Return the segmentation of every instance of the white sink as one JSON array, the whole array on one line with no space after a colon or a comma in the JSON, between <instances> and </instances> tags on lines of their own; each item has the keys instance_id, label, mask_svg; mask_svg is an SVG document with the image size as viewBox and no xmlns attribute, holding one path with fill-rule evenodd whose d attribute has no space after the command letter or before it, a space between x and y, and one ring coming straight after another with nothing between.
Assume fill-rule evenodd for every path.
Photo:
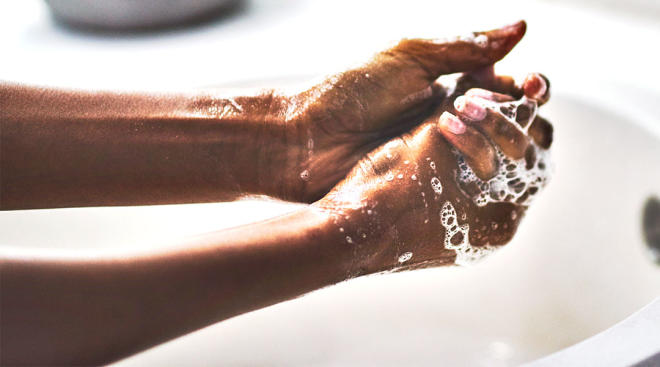
<instances>
[{"instance_id":1,"label":"white sink","mask_svg":"<svg viewBox=\"0 0 660 367\"><path fill-rule=\"evenodd\" d=\"M561 83L556 83L555 95L543 113L556 125L554 153L556 175L544 194L534 203L512 243L484 262L472 268L442 268L367 277L339 284L293 300L222 322L116 363L120 366L241 365L296 366L435 365L506 366L534 360L582 340L612 326L660 295L660 268L650 260L642 240L640 211L647 196L660 194L660 129L654 109L658 96L628 88L590 84L598 97L589 97L588 89L577 92L561 89ZM171 243L170 239L268 218L295 209L298 205L276 202L243 201L232 203L116 208L96 208L0 212L0 245L62 249L122 248Z\"/></svg>"}]
</instances>

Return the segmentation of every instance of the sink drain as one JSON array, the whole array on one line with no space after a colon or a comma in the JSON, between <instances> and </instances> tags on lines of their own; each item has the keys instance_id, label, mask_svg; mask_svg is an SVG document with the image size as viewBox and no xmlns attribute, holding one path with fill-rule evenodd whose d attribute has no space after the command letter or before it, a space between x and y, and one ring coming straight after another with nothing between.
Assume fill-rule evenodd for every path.
<instances>
[{"instance_id":1,"label":"sink drain","mask_svg":"<svg viewBox=\"0 0 660 367\"><path fill-rule=\"evenodd\" d=\"M644 236L646 243L655 262L660 266L660 200L656 197L650 197L644 205L642 223Z\"/></svg>"}]
</instances>

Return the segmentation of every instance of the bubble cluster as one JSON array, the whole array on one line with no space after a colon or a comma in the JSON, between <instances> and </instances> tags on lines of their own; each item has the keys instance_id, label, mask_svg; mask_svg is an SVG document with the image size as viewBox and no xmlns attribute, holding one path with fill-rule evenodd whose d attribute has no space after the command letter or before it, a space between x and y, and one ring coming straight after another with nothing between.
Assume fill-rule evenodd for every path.
<instances>
[{"instance_id":1,"label":"bubble cluster","mask_svg":"<svg viewBox=\"0 0 660 367\"><path fill-rule=\"evenodd\" d=\"M498 166L498 171L495 176L487 181L479 179L458 151L454 151L457 157L459 170L456 177L460 187L478 206L484 206L492 202L512 202L526 206L530 205L536 194L546 185L550 178L551 164L549 151L541 148L532 142L523 159L515 160L509 159L496 147ZM536 116L537 104L535 100L524 97L516 101L506 102L501 103L484 99L480 102L487 108L498 113L509 121L511 125L526 135L531 124Z\"/></svg>"},{"instance_id":2,"label":"bubble cluster","mask_svg":"<svg viewBox=\"0 0 660 367\"><path fill-rule=\"evenodd\" d=\"M457 180L463 190L472 193L476 191L476 194L468 194L477 206L484 206L492 202L512 202L522 205L529 206L536 195L547 183L550 178L550 157L549 152L532 144L530 149L533 149L532 160L528 162L525 158L518 160L513 160L505 156L500 150L496 148L498 164L498 171L495 176L487 181L479 179L460 153L456 152L458 163ZM470 187L474 189L465 189Z\"/></svg>"},{"instance_id":3,"label":"bubble cluster","mask_svg":"<svg viewBox=\"0 0 660 367\"><path fill-rule=\"evenodd\" d=\"M527 134L531 122L535 119L538 109L538 105L536 101L525 96L524 96L518 100L506 102L497 102L480 98L480 102L484 107L497 112L508 120L516 128L526 134Z\"/></svg>"},{"instance_id":4,"label":"bubble cluster","mask_svg":"<svg viewBox=\"0 0 660 367\"><path fill-rule=\"evenodd\" d=\"M477 36L474 38L474 43L481 47L486 47L488 43L488 38L486 35L482 34Z\"/></svg>"},{"instance_id":5,"label":"bubble cluster","mask_svg":"<svg viewBox=\"0 0 660 367\"><path fill-rule=\"evenodd\" d=\"M451 202L447 201L443 204L440 213L441 224L445 229L444 247L450 250L454 250L456 254L455 264L460 265L469 265L478 261L495 251L497 248L489 245L474 247L470 245L469 238L469 223L459 224L457 218L457 214L455 209Z\"/></svg>"},{"instance_id":6,"label":"bubble cluster","mask_svg":"<svg viewBox=\"0 0 660 367\"><path fill-rule=\"evenodd\" d=\"M431 180L431 186L434 192L439 195L442 193L443 188L441 182L437 177L433 177Z\"/></svg>"}]
</instances>

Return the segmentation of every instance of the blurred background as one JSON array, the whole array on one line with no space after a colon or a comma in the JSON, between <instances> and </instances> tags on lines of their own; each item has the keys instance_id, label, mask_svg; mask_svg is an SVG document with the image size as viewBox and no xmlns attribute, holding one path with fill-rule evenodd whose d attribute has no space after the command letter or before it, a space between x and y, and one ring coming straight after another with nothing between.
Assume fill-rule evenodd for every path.
<instances>
[{"instance_id":1,"label":"blurred background","mask_svg":"<svg viewBox=\"0 0 660 367\"><path fill-rule=\"evenodd\" d=\"M576 77L612 80L656 88L660 55L657 48L660 31L660 1L650 0L618 1L614 0L436 1L366 1L344 0L331 1L299 0L202 0L190 1L160 0L160 5L194 17L195 6L203 10L204 22L198 25L148 32L87 32L60 26L52 17L45 2L40 0L23 0L0 2L0 41L4 50L0 65L0 79L48 85L93 88L132 89L172 89L297 76L316 75L339 71L402 37L438 37L491 28L523 19L528 21L528 36L501 65L499 71L521 74L531 70L541 70L555 82ZM160 17L166 19L169 14L137 13L125 4L159 4L158 0L127 0L108 2L84 0L52 0L58 11L70 17L76 14L84 20L112 23L111 15L103 16L104 12L124 13L126 25L154 22ZM97 12L85 11L84 3Z\"/></svg>"},{"instance_id":2,"label":"blurred background","mask_svg":"<svg viewBox=\"0 0 660 367\"><path fill-rule=\"evenodd\" d=\"M50 86L93 89L169 91L201 87L279 87L344 70L403 37L435 38L488 29L524 19L529 23L526 37L496 68L496 72L521 77L531 71L541 71L551 79L554 98L544 109L557 128L556 159L559 167L556 178L532 209L514 241L491 260L473 269L434 269L358 279L215 325L119 362L117 366L173 366L190 365L273 366L426 365L509 366L527 362L564 348L610 327L660 295L660 270L643 247L640 214L647 197L660 194L660 69L660 0L523 0L519 1L195 0L18 0L0 2L0 80ZM243 201L236 203L118 208L93 208L0 212L0 245L73 250L161 245L176 238L259 220L296 209L296 205L271 202ZM658 342L635 340L638 345Z\"/></svg>"}]
</instances>

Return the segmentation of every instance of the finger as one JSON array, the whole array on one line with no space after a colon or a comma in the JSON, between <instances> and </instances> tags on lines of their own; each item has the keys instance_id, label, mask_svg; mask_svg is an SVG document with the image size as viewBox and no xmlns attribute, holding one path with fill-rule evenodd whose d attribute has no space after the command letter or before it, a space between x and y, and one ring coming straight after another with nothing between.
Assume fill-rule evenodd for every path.
<instances>
[{"instance_id":1,"label":"finger","mask_svg":"<svg viewBox=\"0 0 660 367\"><path fill-rule=\"evenodd\" d=\"M501 76L495 74L493 64L485 67L466 73L460 77L457 83L456 94L463 94L471 88L482 88L494 92L511 96L515 99L521 98L523 94L523 91L521 87L517 85L515 79L510 76Z\"/></svg>"},{"instance_id":2,"label":"finger","mask_svg":"<svg viewBox=\"0 0 660 367\"><path fill-rule=\"evenodd\" d=\"M492 65L463 74L458 80L455 94L463 94L471 88L480 88L494 92L511 96L515 99L519 99L524 95L531 99L536 100L539 106L546 103L550 97L550 83L548 78L542 74L538 73L531 73L526 76L522 83L517 83L513 77L495 75L494 70Z\"/></svg>"},{"instance_id":3,"label":"finger","mask_svg":"<svg viewBox=\"0 0 660 367\"><path fill-rule=\"evenodd\" d=\"M550 97L550 83L547 77L539 73L532 73L528 74L523 82L522 87L524 93L528 98L533 99L537 101L538 105L542 105L548 101Z\"/></svg>"},{"instance_id":4,"label":"finger","mask_svg":"<svg viewBox=\"0 0 660 367\"><path fill-rule=\"evenodd\" d=\"M317 106L336 106L344 117L360 122L371 121L393 120L391 118L433 96L428 87L441 75L472 70L494 63L502 58L518 43L525 33L526 25L523 20L512 25L485 32L477 32L450 40L405 39L392 48L379 53L367 64L359 68L351 70L329 79L324 83L304 93L316 96Z\"/></svg>"},{"instance_id":5,"label":"finger","mask_svg":"<svg viewBox=\"0 0 660 367\"><path fill-rule=\"evenodd\" d=\"M471 121L473 126L480 130L498 146L504 154L513 159L522 159L529 144L529 140L520 127L508 120L498 111L486 107L480 102L479 98L461 96L455 100L454 107L458 115Z\"/></svg>"},{"instance_id":6,"label":"finger","mask_svg":"<svg viewBox=\"0 0 660 367\"><path fill-rule=\"evenodd\" d=\"M465 96L470 97L476 97L495 102L509 102L516 100L512 96L495 92L488 90L480 88L472 88L465 93Z\"/></svg>"},{"instance_id":7,"label":"finger","mask_svg":"<svg viewBox=\"0 0 660 367\"><path fill-rule=\"evenodd\" d=\"M475 128L464 123L456 116L448 112L443 112L438 123L438 129L445 139L462 154L464 155L466 162L480 179L487 180L493 177L497 171L496 151L486 137Z\"/></svg>"},{"instance_id":8,"label":"finger","mask_svg":"<svg viewBox=\"0 0 660 367\"><path fill-rule=\"evenodd\" d=\"M547 120L537 115L529 128L528 133L536 144L545 149L549 149L553 141L554 128Z\"/></svg>"}]
</instances>

